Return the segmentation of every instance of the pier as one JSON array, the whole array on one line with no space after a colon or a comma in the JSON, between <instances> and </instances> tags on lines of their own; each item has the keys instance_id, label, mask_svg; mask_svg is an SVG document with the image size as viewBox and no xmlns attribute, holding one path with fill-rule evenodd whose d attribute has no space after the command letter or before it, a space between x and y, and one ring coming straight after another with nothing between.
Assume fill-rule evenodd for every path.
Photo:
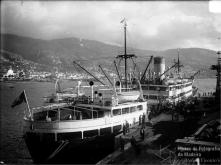
<instances>
[{"instance_id":1,"label":"pier","mask_svg":"<svg viewBox=\"0 0 221 165\"><path fill-rule=\"evenodd\" d=\"M163 162L170 162L174 160L170 159L174 157L174 152L167 148L170 146L163 146L154 144L155 141L160 138L162 134L155 134L154 136L153 125L159 123L157 122L162 121L162 118L155 118L154 120L146 121L145 124L144 130L145 134L143 140L141 134L140 136L140 131L142 127L142 125L135 124L131 129L130 127L130 132L129 132L124 135L122 133L115 137L115 146L116 150L97 163L97 165L106 164L139 164L137 163L159 164ZM125 143L123 152L121 149L120 139L121 137ZM132 136L136 139L136 144L134 145L131 144L131 140ZM165 120L171 120L171 117L169 117Z\"/></svg>"},{"instance_id":2,"label":"pier","mask_svg":"<svg viewBox=\"0 0 221 165\"><path fill-rule=\"evenodd\" d=\"M172 117L169 115L163 114L156 117L150 120L145 122L145 127L144 131L145 133L145 137L143 141L140 134L140 130L142 126L138 124L131 128L130 127L130 132L125 135L122 133L117 136L115 140L116 146L115 145L116 150L112 153L108 155L103 159L98 162L97 161L97 165L106 164L172 164L176 162L175 155L175 150L174 141L179 138L183 138L190 135L198 129L198 124L202 125L208 121L215 119L219 115L216 113L211 113L207 116L199 120L188 119L184 120L180 116L181 120L172 120ZM124 149L122 152L120 145L120 137L124 139L125 143ZM136 146L132 146L130 141L133 135L136 140Z\"/></svg>"}]
</instances>

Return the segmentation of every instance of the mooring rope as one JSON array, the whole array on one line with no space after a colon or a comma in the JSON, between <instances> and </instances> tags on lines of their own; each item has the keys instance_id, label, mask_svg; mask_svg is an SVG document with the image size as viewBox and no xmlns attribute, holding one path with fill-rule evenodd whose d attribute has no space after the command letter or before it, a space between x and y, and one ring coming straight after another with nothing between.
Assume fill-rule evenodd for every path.
<instances>
[{"instance_id":1,"label":"mooring rope","mask_svg":"<svg viewBox=\"0 0 221 165\"><path fill-rule=\"evenodd\" d=\"M49 160L51 159L60 152L69 142L70 141L65 140L67 141L62 141L62 143L58 146L57 150L56 148L55 151L46 159Z\"/></svg>"}]
</instances>

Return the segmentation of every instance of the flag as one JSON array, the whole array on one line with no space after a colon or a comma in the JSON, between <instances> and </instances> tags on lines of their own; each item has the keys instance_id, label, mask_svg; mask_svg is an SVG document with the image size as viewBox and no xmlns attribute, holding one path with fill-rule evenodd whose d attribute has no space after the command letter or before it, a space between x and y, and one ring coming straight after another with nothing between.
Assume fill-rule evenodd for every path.
<instances>
[{"instance_id":1,"label":"flag","mask_svg":"<svg viewBox=\"0 0 221 165\"><path fill-rule=\"evenodd\" d=\"M25 91L23 91L13 102L11 106L13 108L18 105L24 102L27 103L27 100L25 95Z\"/></svg>"}]
</instances>

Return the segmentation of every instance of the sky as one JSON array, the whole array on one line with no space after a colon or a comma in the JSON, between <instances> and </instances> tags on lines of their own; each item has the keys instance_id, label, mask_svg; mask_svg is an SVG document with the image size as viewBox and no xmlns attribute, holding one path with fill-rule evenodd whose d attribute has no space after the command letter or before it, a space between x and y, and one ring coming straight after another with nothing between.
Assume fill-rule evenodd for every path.
<instances>
[{"instance_id":1,"label":"sky","mask_svg":"<svg viewBox=\"0 0 221 165\"><path fill-rule=\"evenodd\" d=\"M221 2L211 6L210 1L192 1L187 2L175 1L131 1L127 2L123 1L25 1L1 1L1 33L7 33L36 38L49 40L51 39L75 37L85 39L95 40L116 45L123 45L123 24L119 22L126 17L127 25L127 40L128 46L139 49L156 50L161 50L177 48L183 48L196 47L217 50L221 50L221 39L217 39L221 36Z\"/></svg>"}]
</instances>

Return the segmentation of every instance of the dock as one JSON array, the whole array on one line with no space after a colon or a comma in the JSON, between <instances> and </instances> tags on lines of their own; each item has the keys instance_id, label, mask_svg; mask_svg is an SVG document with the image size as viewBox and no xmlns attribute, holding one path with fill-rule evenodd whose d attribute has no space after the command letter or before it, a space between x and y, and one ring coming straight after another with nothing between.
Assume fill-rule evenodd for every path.
<instances>
[{"instance_id":1,"label":"dock","mask_svg":"<svg viewBox=\"0 0 221 165\"><path fill-rule=\"evenodd\" d=\"M183 120L182 116L178 117L178 120L173 120L172 115L166 114L162 114L148 121L145 122L145 127L144 131L145 133L145 137L143 141L140 134L140 130L142 126L138 124L131 128L130 127L130 132L123 135L122 133L115 137L115 151L104 158L97 163L97 165L106 164L173 164L176 160L174 159L175 155L174 149L172 145L173 141L181 136L182 137L184 136L184 132L182 131L185 127L186 131L185 133L192 132L194 128L190 127L194 124L192 122ZM125 142L124 151L121 151L120 142L120 137L124 139ZM130 141L132 136L136 139L136 146L132 146Z\"/></svg>"},{"instance_id":2,"label":"dock","mask_svg":"<svg viewBox=\"0 0 221 165\"><path fill-rule=\"evenodd\" d=\"M96 165L109 164L125 164L130 163L134 164L139 163L146 163L148 160L148 165L150 163L158 164L163 160L168 158L168 156L165 158L162 156L164 148L153 148L152 143L154 141L159 138L161 134L154 135L153 132L152 127L150 122L146 122L146 125L144 129L145 133L145 137L143 141L140 135L140 130L142 126L138 124L131 128L130 127L130 132L125 135L122 133L115 137L116 146L115 144L115 146L116 150L112 153L110 154L100 161L96 163ZM130 140L132 136L136 139L138 152L140 152L138 156L136 152L134 146L131 145ZM120 144L119 139L120 141L120 137L124 139L125 142L124 151L121 151ZM141 162L136 162L139 161Z\"/></svg>"}]
</instances>

